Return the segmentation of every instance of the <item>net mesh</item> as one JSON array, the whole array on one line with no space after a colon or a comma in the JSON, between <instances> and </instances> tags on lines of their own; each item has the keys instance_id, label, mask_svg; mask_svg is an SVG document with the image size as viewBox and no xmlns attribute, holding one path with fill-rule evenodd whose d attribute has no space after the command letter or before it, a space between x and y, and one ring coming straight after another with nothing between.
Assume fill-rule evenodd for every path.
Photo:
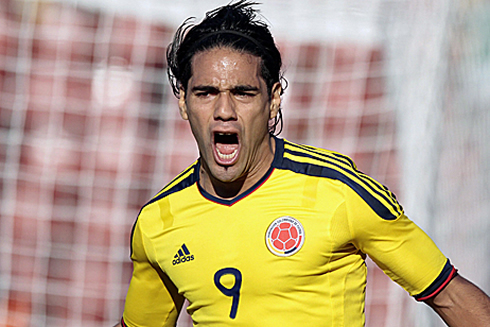
<instances>
[{"instance_id":1,"label":"net mesh","mask_svg":"<svg viewBox=\"0 0 490 327\"><path fill-rule=\"evenodd\" d=\"M0 326L107 326L119 321L132 269L129 259L130 230L140 208L161 187L198 157L196 147L187 123L181 120L165 74L165 48L178 24L189 15L200 16L214 5L187 0L178 3L145 1L126 10L113 10L109 2L75 1L64 2L4 0L0 4ZM490 156L490 115L488 111L490 88L490 6L485 1L380 1L273 1L263 5L263 15L270 19L283 57L289 86L284 97L284 138L342 152L352 157L362 171L375 177L397 194L409 215L434 238L463 274L488 291L490 287L489 246ZM386 277L370 260L366 307L367 326L438 326L443 324ZM180 318L179 326L193 325L185 314Z\"/></svg>"}]
</instances>

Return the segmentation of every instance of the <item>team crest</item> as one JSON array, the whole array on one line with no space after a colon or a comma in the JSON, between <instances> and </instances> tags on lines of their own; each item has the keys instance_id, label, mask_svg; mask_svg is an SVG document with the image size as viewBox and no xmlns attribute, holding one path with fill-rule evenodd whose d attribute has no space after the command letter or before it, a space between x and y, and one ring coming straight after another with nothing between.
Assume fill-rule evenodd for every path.
<instances>
[{"instance_id":1,"label":"team crest","mask_svg":"<svg viewBox=\"0 0 490 327\"><path fill-rule=\"evenodd\" d=\"M304 241L304 229L301 223L295 218L288 216L284 216L274 220L267 229L266 234L266 243L269 250L275 255L284 257L293 255L299 251L303 245Z\"/></svg>"}]
</instances>

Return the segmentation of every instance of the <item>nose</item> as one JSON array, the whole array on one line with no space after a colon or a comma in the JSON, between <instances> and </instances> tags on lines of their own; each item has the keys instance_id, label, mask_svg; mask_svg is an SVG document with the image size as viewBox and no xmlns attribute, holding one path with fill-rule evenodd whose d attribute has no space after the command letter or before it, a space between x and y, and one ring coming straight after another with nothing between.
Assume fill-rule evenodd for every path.
<instances>
[{"instance_id":1,"label":"nose","mask_svg":"<svg viewBox=\"0 0 490 327\"><path fill-rule=\"evenodd\" d=\"M219 93L215 104L214 117L215 120L219 120L226 121L235 120L237 119L236 112L236 107L232 97L232 94L228 91L224 91Z\"/></svg>"}]
</instances>

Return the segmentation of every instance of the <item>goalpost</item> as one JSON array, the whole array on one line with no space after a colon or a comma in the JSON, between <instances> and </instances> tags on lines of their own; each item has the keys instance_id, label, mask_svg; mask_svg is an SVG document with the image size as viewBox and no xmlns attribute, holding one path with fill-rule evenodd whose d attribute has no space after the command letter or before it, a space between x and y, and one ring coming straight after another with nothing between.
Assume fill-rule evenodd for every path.
<instances>
[{"instance_id":1,"label":"goalpost","mask_svg":"<svg viewBox=\"0 0 490 327\"><path fill-rule=\"evenodd\" d=\"M141 206L175 175L197 158L196 146L186 122L182 121L165 75L165 49L178 25L190 15L200 20L204 12L229 1L105 1L85 0L53 1L24 1L4 0L0 6L0 326L110 326L119 320L132 268L128 257L131 227ZM461 272L488 293L490 289L489 249L490 211L490 72L490 5L482 0L281 0L269 0L259 7L269 22L283 56L289 86L284 96L284 138L349 154L361 170L394 190L408 215L430 235ZM424 304L417 304L398 286L389 280L370 260L366 307L366 326L444 326ZM183 314L178 326L192 326L189 318Z\"/></svg>"}]
</instances>

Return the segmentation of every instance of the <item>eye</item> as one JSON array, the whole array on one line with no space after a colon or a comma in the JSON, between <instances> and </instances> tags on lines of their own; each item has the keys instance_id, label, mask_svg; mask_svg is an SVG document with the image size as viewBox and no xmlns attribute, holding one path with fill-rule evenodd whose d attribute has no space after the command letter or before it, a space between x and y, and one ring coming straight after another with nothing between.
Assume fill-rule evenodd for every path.
<instances>
[{"instance_id":1,"label":"eye","mask_svg":"<svg viewBox=\"0 0 490 327\"><path fill-rule=\"evenodd\" d=\"M198 97L206 97L213 96L218 94L218 91L214 90L200 90L193 93Z\"/></svg>"},{"instance_id":2,"label":"eye","mask_svg":"<svg viewBox=\"0 0 490 327\"><path fill-rule=\"evenodd\" d=\"M252 95L246 92L236 92L235 95L241 97L247 97Z\"/></svg>"},{"instance_id":3,"label":"eye","mask_svg":"<svg viewBox=\"0 0 490 327\"><path fill-rule=\"evenodd\" d=\"M244 98L251 97L255 96L256 93L252 91L240 90L235 90L232 92L234 96Z\"/></svg>"}]
</instances>

